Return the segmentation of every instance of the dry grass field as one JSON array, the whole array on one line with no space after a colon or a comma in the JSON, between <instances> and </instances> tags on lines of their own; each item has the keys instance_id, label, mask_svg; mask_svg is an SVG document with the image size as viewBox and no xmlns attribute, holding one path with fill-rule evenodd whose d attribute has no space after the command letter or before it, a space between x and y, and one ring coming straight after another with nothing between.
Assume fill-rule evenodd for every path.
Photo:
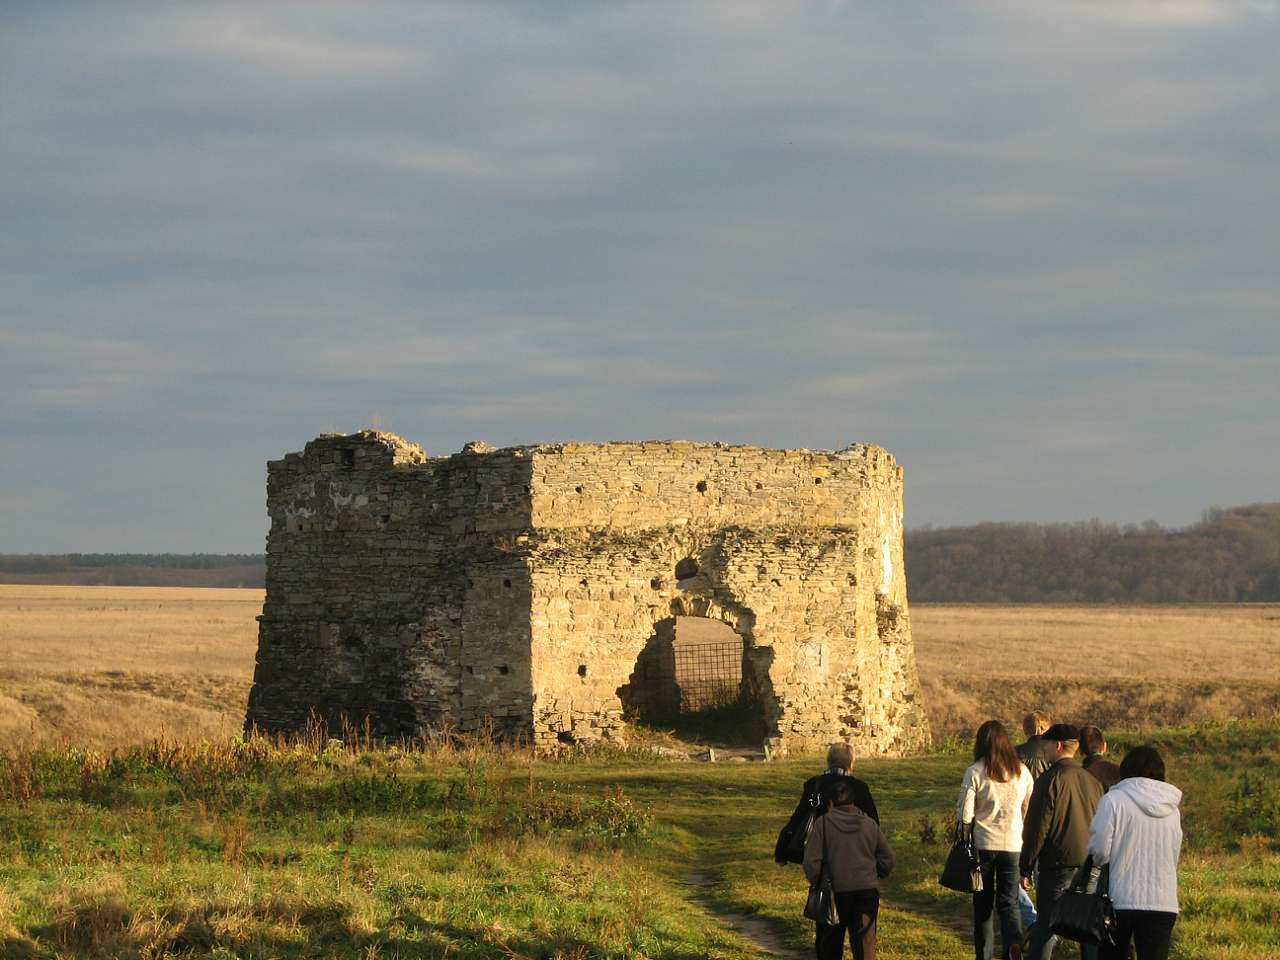
<instances>
[{"instance_id":1,"label":"dry grass field","mask_svg":"<svg viewBox=\"0 0 1280 960\"><path fill-rule=\"evenodd\" d=\"M97 747L134 743L161 736L183 739L213 737L239 732L253 670L257 614L261 611L262 590L248 589L0 585L0 736L3 742L66 743Z\"/></svg>"},{"instance_id":2,"label":"dry grass field","mask_svg":"<svg viewBox=\"0 0 1280 960\"><path fill-rule=\"evenodd\" d=\"M920 670L936 733L963 736L988 715L1014 719L1034 705L1061 717L1131 728L1275 713L1280 707L1280 605L1096 606L1066 605L1003 606L915 605L911 609ZM0 735L4 742L68 743L101 748L134 743L160 736L192 739L238 732L252 675L261 590L241 589L0 585Z\"/></svg>"},{"instance_id":3,"label":"dry grass field","mask_svg":"<svg viewBox=\"0 0 1280 960\"><path fill-rule=\"evenodd\" d=\"M1013 720L1034 707L1064 719L1128 728L1171 725L1275 714L1280 708L1280 605L916 605L912 606L912 623L920 671L935 733L964 736L990 715Z\"/></svg>"}]
</instances>

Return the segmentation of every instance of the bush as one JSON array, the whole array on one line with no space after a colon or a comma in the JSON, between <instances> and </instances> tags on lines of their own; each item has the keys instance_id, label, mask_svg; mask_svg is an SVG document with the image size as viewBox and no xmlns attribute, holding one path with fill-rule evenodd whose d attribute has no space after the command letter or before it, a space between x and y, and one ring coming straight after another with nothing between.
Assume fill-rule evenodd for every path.
<instances>
[{"instance_id":1,"label":"bush","mask_svg":"<svg viewBox=\"0 0 1280 960\"><path fill-rule=\"evenodd\" d=\"M1248 836L1280 839L1280 782L1270 780L1258 773L1245 770L1229 800L1228 809L1229 826L1234 837Z\"/></svg>"}]
</instances>

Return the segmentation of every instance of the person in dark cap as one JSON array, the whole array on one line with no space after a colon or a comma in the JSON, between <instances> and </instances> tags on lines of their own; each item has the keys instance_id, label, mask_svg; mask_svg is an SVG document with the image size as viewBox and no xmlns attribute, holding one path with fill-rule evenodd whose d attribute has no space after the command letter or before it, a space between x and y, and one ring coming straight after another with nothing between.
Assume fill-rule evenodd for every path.
<instances>
[{"instance_id":1,"label":"person in dark cap","mask_svg":"<svg viewBox=\"0 0 1280 960\"><path fill-rule=\"evenodd\" d=\"M1031 874L1038 868L1039 873L1036 888L1036 906L1039 919L1027 939L1026 960L1050 960L1058 938L1048 929L1056 902L1068 888L1077 870L1086 860L1092 819L1103 793L1102 783L1084 770L1076 756L1079 750L1080 730L1071 724L1056 723L1042 735L1052 748L1055 762L1036 780L1025 819L1020 864L1024 886L1029 886ZM1096 954L1096 948L1082 947L1081 954L1084 960L1091 960Z\"/></svg>"}]
</instances>

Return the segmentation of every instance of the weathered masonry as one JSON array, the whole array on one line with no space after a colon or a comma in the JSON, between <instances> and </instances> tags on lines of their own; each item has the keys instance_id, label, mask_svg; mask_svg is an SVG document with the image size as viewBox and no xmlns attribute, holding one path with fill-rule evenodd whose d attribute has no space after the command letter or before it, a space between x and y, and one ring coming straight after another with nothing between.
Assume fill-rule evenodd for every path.
<instances>
[{"instance_id":1,"label":"weathered masonry","mask_svg":"<svg viewBox=\"0 0 1280 960\"><path fill-rule=\"evenodd\" d=\"M475 442L453 456L429 457L420 447L388 433L365 431L350 435L324 435L268 467L267 590L246 724L268 731L298 729L315 713L330 722L366 723L384 737L490 726L546 744L624 738L628 719L713 706L729 698L756 705L760 738L777 748L814 746L841 737L865 753L897 753L928 742L911 638L902 555L902 471L891 455L877 446L855 445L839 451L776 450L690 442L567 443L496 449Z\"/></svg>"}]
</instances>

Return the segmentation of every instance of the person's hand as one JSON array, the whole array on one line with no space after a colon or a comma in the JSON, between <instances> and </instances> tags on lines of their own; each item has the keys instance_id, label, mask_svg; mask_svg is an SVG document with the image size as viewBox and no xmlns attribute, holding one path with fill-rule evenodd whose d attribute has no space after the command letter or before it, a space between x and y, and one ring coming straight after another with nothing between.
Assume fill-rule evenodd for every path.
<instances>
[{"instance_id":1,"label":"person's hand","mask_svg":"<svg viewBox=\"0 0 1280 960\"><path fill-rule=\"evenodd\" d=\"M1022 889L1029 892L1032 888L1031 876L1023 876L1021 879L1021 883Z\"/></svg>"}]
</instances>

